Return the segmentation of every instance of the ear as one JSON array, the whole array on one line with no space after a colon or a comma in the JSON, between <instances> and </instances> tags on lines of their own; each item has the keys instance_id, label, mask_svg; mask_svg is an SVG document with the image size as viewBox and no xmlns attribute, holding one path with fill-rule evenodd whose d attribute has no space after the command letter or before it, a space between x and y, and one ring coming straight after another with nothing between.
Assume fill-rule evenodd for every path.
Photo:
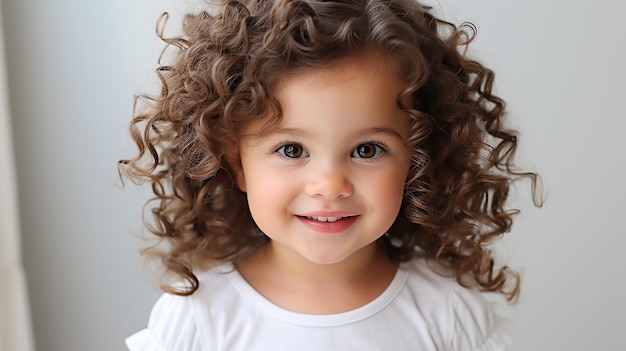
<instances>
[{"instance_id":1,"label":"ear","mask_svg":"<svg viewBox=\"0 0 626 351\"><path fill-rule=\"evenodd\" d=\"M227 142L225 149L225 159L231 170L233 171L235 179L237 185L241 191L246 192L246 188L245 179L244 173L241 161L240 153L237 145L233 142Z\"/></svg>"}]
</instances>

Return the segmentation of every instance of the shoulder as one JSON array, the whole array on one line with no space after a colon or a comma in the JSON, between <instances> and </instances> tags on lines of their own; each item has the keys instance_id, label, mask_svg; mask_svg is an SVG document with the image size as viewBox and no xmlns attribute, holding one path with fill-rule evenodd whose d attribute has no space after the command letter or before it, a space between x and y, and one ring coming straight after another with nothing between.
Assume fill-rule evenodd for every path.
<instances>
[{"instance_id":1,"label":"shoulder","mask_svg":"<svg viewBox=\"0 0 626 351\"><path fill-rule=\"evenodd\" d=\"M131 351L200 350L202 349L201 342L198 333L198 327L194 311L193 304L190 297L179 296L168 294L163 294L154 306L151 312L147 328L139 332L134 334L126 340L126 344Z\"/></svg>"},{"instance_id":2,"label":"shoulder","mask_svg":"<svg viewBox=\"0 0 626 351\"><path fill-rule=\"evenodd\" d=\"M205 313L208 307L208 302L212 301L212 297L207 295L219 295L222 288L230 286L224 283L226 279L224 266L210 271L197 274L200 285L198 290L190 296L181 296L169 294L163 294L157 301L151 311L147 328L136 333L125 340L130 351L158 351L175 350L188 351L205 350L206 339L211 337L205 333L210 322Z\"/></svg>"},{"instance_id":3,"label":"shoulder","mask_svg":"<svg viewBox=\"0 0 626 351\"><path fill-rule=\"evenodd\" d=\"M414 297L425 317L431 319L429 323L435 327L442 340L452 350L484 351L495 351L506 350L510 343L508 321L496 315L493 306L478 289L462 287L456 280L453 275L431 260L421 259L416 259L406 263L403 267L408 271L407 288Z\"/></svg>"}]
</instances>

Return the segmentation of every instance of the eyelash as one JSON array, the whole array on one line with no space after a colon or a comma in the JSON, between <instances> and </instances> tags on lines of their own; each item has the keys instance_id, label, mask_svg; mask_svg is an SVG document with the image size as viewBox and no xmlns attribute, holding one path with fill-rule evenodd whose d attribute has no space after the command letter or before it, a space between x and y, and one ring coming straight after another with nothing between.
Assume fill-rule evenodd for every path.
<instances>
[{"instance_id":1,"label":"eyelash","mask_svg":"<svg viewBox=\"0 0 626 351\"><path fill-rule=\"evenodd\" d=\"M357 145L351 152L350 155L352 157L361 159L366 160L370 160L375 159L383 155L388 152L386 145L380 142L372 141L367 141ZM296 159L308 157L309 155L305 148L299 143L295 142L284 142L274 148L274 152L279 153L283 157L290 159ZM358 151L360 147L372 145L374 149L374 155L367 157L362 157L358 156ZM293 157L286 154L291 154L295 151L293 149L289 150L288 148L292 148L295 147L298 155Z\"/></svg>"},{"instance_id":2,"label":"eyelash","mask_svg":"<svg viewBox=\"0 0 626 351\"><path fill-rule=\"evenodd\" d=\"M351 154L351 157L356 157L362 159L368 160L375 159L383 155L388 152L387 146L382 143L374 141L368 141L359 144L355 147ZM358 152L359 148L368 145L372 145L374 148L374 155L373 155L369 157L362 157L356 156L354 155Z\"/></svg>"},{"instance_id":3,"label":"eyelash","mask_svg":"<svg viewBox=\"0 0 626 351\"><path fill-rule=\"evenodd\" d=\"M276 149L275 147L275 152L279 153L283 157L291 159L295 159L302 158L301 156L295 157L288 156L286 153L288 152L287 149L289 147L297 147L301 149L301 153L307 154L303 157L308 157L308 153L302 145L296 142L286 142L279 145Z\"/></svg>"}]
</instances>

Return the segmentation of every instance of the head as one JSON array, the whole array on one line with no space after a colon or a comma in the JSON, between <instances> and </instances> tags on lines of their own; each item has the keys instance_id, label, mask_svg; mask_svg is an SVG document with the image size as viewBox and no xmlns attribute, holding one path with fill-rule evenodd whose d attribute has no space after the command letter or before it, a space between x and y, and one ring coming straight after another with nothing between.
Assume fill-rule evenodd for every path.
<instances>
[{"instance_id":1,"label":"head","mask_svg":"<svg viewBox=\"0 0 626 351\"><path fill-rule=\"evenodd\" d=\"M363 52L321 67L309 69L280 78L269 90L280 104L280 123L275 127L268 128L264 118L248 123L243 129L237 145L232 144L227 151L227 161L234 173L239 187L246 194L249 208L256 225L271 239L274 252L280 251L294 258L324 264L351 261L374 253L376 242L396 220L403 200L404 188L411 162L410 131L410 117L397 104L398 94L406 87L388 56L379 52Z\"/></svg>"},{"instance_id":2,"label":"head","mask_svg":"<svg viewBox=\"0 0 626 351\"><path fill-rule=\"evenodd\" d=\"M294 98L305 111L323 107L298 96L297 85L334 101L344 102L353 98L348 94L341 96L342 88L354 89L369 79L381 102L393 111L386 127L379 123L375 126L399 131L403 157L394 167L393 205L379 239L393 259L406 260L418 252L443 260L456 269L459 276L472 272L484 287L495 282L491 274L486 279L484 269L491 259L481 245L510 228L510 215L503 207L512 173L509 167L516 143L513 133L502 128L503 102L491 94L492 73L477 62L466 59L458 49L467 42L466 32L434 17L429 9L411 0L350 0L346 1L278 0L240 3L228 2L216 13L205 12L185 17L183 37L164 39L181 49L173 63L158 70L164 89L149 111L136 117L132 128L141 153L130 163L130 173L151 178L159 204L154 210L157 220L151 232L170 241L171 250L160 254L169 269L193 281L192 268L210 260L235 260L268 240L251 216L264 210L248 204L245 192L260 181L272 182L271 175L256 177L243 171L251 143L262 143L294 120ZM376 145L359 141L350 147L377 152ZM346 123L331 107L332 124ZM335 95L324 95L324 83L330 82L329 90L339 87ZM139 162L149 150L153 162L147 166ZM345 195L355 190L345 183L339 193ZM293 142L288 153L302 152ZM147 122L142 136L137 125ZM316 142L320 147L336 139ZM348 123L360 123L353 115ZM337 130L337 136L349 137ZM348 112L358 111L354 105Z\"/></svg>"}]
</instances>

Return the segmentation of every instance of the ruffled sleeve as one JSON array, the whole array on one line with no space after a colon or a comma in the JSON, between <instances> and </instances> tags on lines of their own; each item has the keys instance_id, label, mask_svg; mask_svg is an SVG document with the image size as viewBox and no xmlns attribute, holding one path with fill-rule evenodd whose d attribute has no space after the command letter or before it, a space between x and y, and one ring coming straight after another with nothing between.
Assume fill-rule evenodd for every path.
<instances>
[{"instance_id":1,"label":"ruffled sleeve","mask_svg":"<svg viewBox=\"0 0 626 351\"><path fill-rule=\"evenodd\" d=\"M192 302L190 298L166 294L157 301L152 310L147 328L132 335L126 339L126 345L130 351L201 351L202 347Z\"/></svg>"},{"instance_id":2,"label":"ruffled sleeve","mask_svg":"<svg viewBox=\"0 0 626 351\"><path fill-rule=\"evenodd\" d=\"M511 326L509 321L494 314L493 308L485 299L480 292L474 289L467 289L459 286L453 291L452 298L452 306L454 322L454 333L451 342L452 350L483 351L503 351L508 349L510 345Z\"/></svg>"}]
</instances>

